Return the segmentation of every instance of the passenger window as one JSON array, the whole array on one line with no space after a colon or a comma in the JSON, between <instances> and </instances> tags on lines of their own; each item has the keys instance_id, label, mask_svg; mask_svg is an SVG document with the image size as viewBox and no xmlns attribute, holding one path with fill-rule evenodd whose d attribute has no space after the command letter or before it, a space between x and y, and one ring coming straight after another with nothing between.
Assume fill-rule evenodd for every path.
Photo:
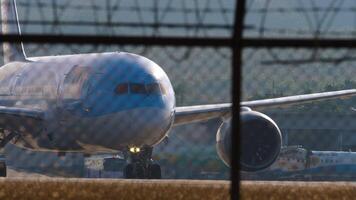
<instances>
[{"instance_id":1,"label":"passenger window","mask_svg":"<svg viewBox=\"0 0 356 200\"><path fill-rule=\"evenodd\" d=\"M128 84L126 83L121 83L123 84L119 84L115 89L115 93L119 95L126 94L128 93Z\"/></svg>"},{"instance_id":2,"label":"passenger window","mask_svg":"<svg viewBox=\"0 0 356 200\"><path fill-rule=\"evenodd\" d=\"M134 83L130 83L130 92L138 94L146 94L147 92L144 84Z\"/></svg>"},{"instance_id":3,"label":"passenger window","mask_svg":"<svg viewBox=\"0 0 356 200\"><path fill-rule=\"evenodd\" d=\"M147 84L146 87L148 93L151 94L160 94L161 92L160 87L158 83L153 83L151 84Z\"/></svg>"}]
</instances>

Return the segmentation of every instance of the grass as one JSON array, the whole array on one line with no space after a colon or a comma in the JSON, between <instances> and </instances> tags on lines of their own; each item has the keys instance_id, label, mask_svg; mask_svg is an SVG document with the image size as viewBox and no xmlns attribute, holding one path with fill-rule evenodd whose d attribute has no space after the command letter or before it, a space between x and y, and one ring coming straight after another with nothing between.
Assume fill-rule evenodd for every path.
<instances>
[{"instance_id":1,"label":"grass","mask_svg":"<svg viewBox=\"0 0 356 200\"><path fill-rule=\"evenodd\" d=\"M202 181L180 180L175 181L167 180L125 180L103 179L81 179L49 178L35 179L31 178L27 179L5 178L0 179L0 199L35 199L39 200L44 199L109 199L131 199L135 200L142 199L148 200L153 199L214 199L218 200L223 199L229 199L230 182L226 181Z\"/></svg>"},{"instance_id":2,"label":"grass","mask_svg":"<svg viewBox=\"0 0 356 200\"><path fill-rule=\"evenodd\" d=\"M323 199L355 199L356 195L356 183L338 182L303 182L271 181L270 182L266 181L265 182L259 181L247 181L241 183L241 199L253 200L256 199L272 199L276 200L281 199L285 200L292 199L316 199L314 200Z\"/></svg>"}]
</instances>

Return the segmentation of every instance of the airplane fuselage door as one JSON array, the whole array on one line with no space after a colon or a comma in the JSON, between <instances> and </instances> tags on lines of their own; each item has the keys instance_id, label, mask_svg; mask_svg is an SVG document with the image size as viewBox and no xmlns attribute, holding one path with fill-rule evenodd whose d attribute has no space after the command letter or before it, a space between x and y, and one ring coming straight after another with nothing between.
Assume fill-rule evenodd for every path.
<instances>
[{"instance_id":1,"label":"airplane fuselage door","mask_svg":"<svg viewBox=\"0 0 356 200\"><path fill-rule=\"evenodd\" d=\"M87 66L83 66L75 65L65 76L63 82L59 87L58 92L58 106L61 111L60 115L62 120L66 120L71 115L70 113L71 109L74 109L85 100L89 87L88 80L92 70L92 68Z\"/></svg>"},{"instance_id":2,"label":"airplane fuselage door","mask_svg":"<svg viewBox=\"0 0 356 200\"><path fill-rule=\"evenodd\" d=\"M89 67L76 65L72 68L68 74L66 74L63 82L59 90L59 98L63 101L75 101L80 100L85 97L86 94L88 89L88 85L87 83L91 72L91 68Z\"/></svg>"}]
</instances>

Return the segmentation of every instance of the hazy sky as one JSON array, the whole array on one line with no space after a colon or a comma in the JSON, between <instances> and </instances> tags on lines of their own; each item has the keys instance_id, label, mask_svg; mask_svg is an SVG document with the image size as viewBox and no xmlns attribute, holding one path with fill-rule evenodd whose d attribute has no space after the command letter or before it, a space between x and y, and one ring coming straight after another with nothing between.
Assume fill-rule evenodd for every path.
<instances>
[{"instance_id":1,"label":"hazy sky","mask_svg":"<svg viewBox=\"0 0 356 200\"><path fill-rule=\"evenodd\" d=\"M263 35L284 36L297 36L302 37L313 36L313 34L316 30L320 30L324 36L336 36L340 37L345 36L352 36L348 32L356 30L356 1L352 0L324 0L320 1L310 0L248 0L247 2L249 11L246 18L246 24L253 25L255 30L246 31L248 35L260 35L261 26L266 29ZM296 34L296 30L300 30L302 31ZM285 32L281 31L277 33L277 30L284 30ZM336 35L337 32L341 32L341 34ZM311 32L308 34L303 32ZM263 11L268 11L267 13Z\"/></svg>"},{"instance_id":2,"label":"hazy sky","mask_svg":"<svg viewBox=\"0 0 356 200\"><path fill-rule=\"evenodd\" d=\"M107 23L111 22L117 25L106 27L100 27L92 25L84 26L69 26L62 24L53 29L51 26L35 26L23 27L27 32L61 32L65 33L106 34L155 35L201 36L229 36L231 30L214 28L209 30L200 28L200 26L205 25L232 26L233 20L233 13L235 2L234 0L197 0L193 1L189 0L169 1L143 0L145 1L123 0L124 1L112 0L107 1L101 0L78 0L74 1L68 0L55 1L58 9L52 9L52 1L44 0L29 1L25 0L18 1L20 12L20 18L23 20L42 20L54 22L57 15L59 22L102 22ZM123 25L128 23L137 24L148 24L157 23L159 28L155 29L146 27L127 27ZM159 26L166 24L190 25L193 27L187 28L179 28L165 27Z\"/></svg>"},{"instance_id":3,"label":"hazy sky","mask_svg":"<svg viewBox=\"0 0 356 200\"><path fill-rule=\"evenodd\" d=\"M120 1L78 0L74 1L68 0L56 1L58 10L51 9L52 1L44 0L19 0L20 19L24 21L48 21L50 25L23 25L24 32L49 33L55 34L61 33L116 35L200 36L198 37L230 36L233 23L235 0L204 0L158 1L150 0L142 1L124 0ZM304 0L247 0L248 10L245 23L249 28L245 30L245 36L302 37L314 37L316 32L321 31L319 36L336 37L351 37L356 34L355 22L356 0L324 0L320 1ZM330 58L354 55L354 51L336 50L313 51L292 49L277 50L255 49L245 51L244 70L244 94L251 94L268 92L273 88L288 88L290 84L294 85L288 94L298 93L304 85L317 80L323 80L323 82L342 82L346 79L352 79L352 73L344 73L353 70L353 61L343 62L336 69L334 63L308 63L301 65L274 65L266 66L262 62L276 60L307 59L313 56ZM215 102L224 101L228 95L229 89L228 82L230 75L230 52L225 49L201 49L128 47L106 46L93 49L83 46L70 48L62 46L61 48L41 48L37 51L32 51L37 55L52 52L56 54L101 51L123 50L145 55L162 65L174 80L174 84L180 83L193 83L189 87L197 86L196 90L187 90L189 99L195 99L200 96L199 89L214 88L207 84L211 82L218 89L224 86L227 91L211 100ZM106 23L112 21L113 26L73 25L65 25L60 22ZM121 24L151 24L156 23L163 25L157 28L137 26L128 27ZM189 27L167 27L166 24L193 25ZM215 70L216 73L197 73L202 69L210 71ZM60 25L53 26L57 15ZM207 98L202 98L196 103L204 103ZM324 86L315 85L315 90L317 91ZM209 25L216 28L202 28ZM113 10L110 16L108 9ZM181 76L182 72L187 76ZM153 11L157 8L157 13Z\"/></svg>"}]
</instances>

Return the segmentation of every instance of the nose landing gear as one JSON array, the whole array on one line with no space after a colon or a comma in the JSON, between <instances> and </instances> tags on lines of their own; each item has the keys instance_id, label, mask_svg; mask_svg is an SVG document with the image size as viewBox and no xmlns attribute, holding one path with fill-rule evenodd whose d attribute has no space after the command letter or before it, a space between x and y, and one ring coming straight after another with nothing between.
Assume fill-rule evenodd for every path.
<instances>
[{"instance_id":1,"label":"nose landing gear","mask_svg":"<svg viewBox=\"0 0 356 200\"><path fill-rule=\"evenodd\" d=\"M126 165L124 169L124 178L131 179L161 179L161 168L159 164L153 162L152 158L152 154L153 148L151 147L143 147L142 149L135 147L131 147L125 154L125 158L130 163Z\"/></svg>"}]
</instances>

